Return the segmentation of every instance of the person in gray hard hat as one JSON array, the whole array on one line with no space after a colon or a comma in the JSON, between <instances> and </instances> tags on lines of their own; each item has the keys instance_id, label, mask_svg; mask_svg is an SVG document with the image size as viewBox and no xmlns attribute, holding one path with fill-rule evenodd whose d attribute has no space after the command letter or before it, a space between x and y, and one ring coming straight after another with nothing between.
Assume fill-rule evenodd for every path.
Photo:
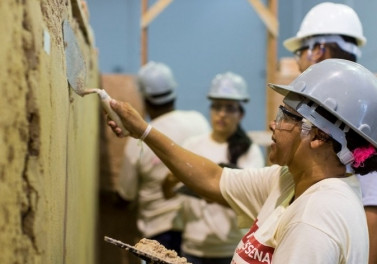
<instances>
[{"instance_id":1,"label":"person in gray hard hat","mask_svg":"<svg viewBox=\"0 0 377 264\"><path fill-rule=\"evenodd\" d=\"M259 146L253 143L241 126L241 122L245 114L244 104L249 100L246 81L239 75L231 72L217 74L212 81L208 95L210 102L210 122L212 126L212 132L190 138L184 141L183 147L195 153L207 158L223 167L242 168L260 168L264 166L264 158ZM182 256L186 257L187 261L193 264L226 264L231 262L234 251L239 241L247 230L238 228L236 215L231 208L203 199L188 192L184 192L186 196L182 208L182 218L184 222L182 241ZM172 174L166 184L171 188L175 180Z\"/></svg>"},{"instance_id":2,"label":"person in gray hard hat","mask_svg":"<svg viewBox=\"0 0 377 264\"><path fill-rule=\"evenodd\" d=\"M294 264L298 263L327 264L353 263L364 264L368 263L368 233L365 214L362 203L359 182L354 174L346 172L348 167L354 169L357 174L365 174L377 170L376 152L377 142L377 77L359 64L341 59L329 59L313 65L306 70L289 85L268 84L270 88L283 95L284 99L275 120L270 122L270 128L272 132L272 143L269 158L274 165L263 168L236 169L224 168L209 160L193 153L179 146L157 129L151 128L129 104L111 100L111 106L121 117L124 125L132 137L139 138L144 134L144 141L169 168L176 177L195 192L207 199L230 206L238 214L238 222L241 227L251 227L249 231L241 240L236 249L232 260L233 264L255 263ZM112 120L107 123L117 136L121 136L121 130Z\"/></svg>"},{"instance_id":3,"label":"person in gray hard hat","mask_svg":"<svg viewBox=\"0 0 377 264\"><path fill-rule=\"evenodd\" d=\"M181 198L177 197L167 200L163 196L161 184L169 170L147 145L135 139L130 139L125 146L125 152L124 160L120 176L120 187L118 191L122 198L129 201L138 200L138 214L137 225L143 237L157 240L167 248L176 250L179 254L181 238L181 231L182 227L178 212L181 206ZM162 131L175 140L176 144L181 144L183 140L189 137L209 132L209 126L207 121L203 115L196 111L181 111L175 109L176 89L177 84L174 79L171 69L165 64L151 61L142 67L138 74L138 78L140 90L145 103L146 111L150 119L150 124Z\"/></svg>"},{"instance_id":4,"label":"person in gray hard hat","mask_svg":"<svg viewBox=\"0 0 377 264\"><path fill-rule=\"evenodd\" d=\"M302 22L300 28L295 37L290 38L284 41L284 46L295 54L300 71L304 71L311 65L329 58L336 58L345 59L356 62L361 55L360 49L367 41L363 33L362 25L356 12L350 6L328 2L324 2L315 6L307 13ZM362 195L364 207L366 213L369 232L370 245L369 256L369 264L377 264L377 236L375 235L377 231L377 173L374 172L366 175L358 175L361 185Z\"/></svg>"}]
</instances>

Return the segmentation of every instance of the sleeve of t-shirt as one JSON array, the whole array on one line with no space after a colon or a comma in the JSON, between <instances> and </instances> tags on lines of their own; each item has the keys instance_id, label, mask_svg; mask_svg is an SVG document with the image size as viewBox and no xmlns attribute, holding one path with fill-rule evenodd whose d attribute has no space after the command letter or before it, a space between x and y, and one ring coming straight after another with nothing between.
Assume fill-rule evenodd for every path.
<instances>
[{"instance_id":1,"label":"sleeve of t-shirt","mask_svg":"<svg viewBox=\"0 0 377 264\"><path fill-rule=\"evenodd\" d=\"M364 206L377 206L377 172L373 172L366 175L358 175L358 178L360 182L360 184L362 195L362 201Z\"/></svg>"},{"instance_id":2,"label":"sleeve of t-shirt","mask_svg":"<svg viewBox=\"0 0 377 264\"><path fill-rule=\"evenodd\" d=\"M340 263L339 261L344 257L340 255L341 250L335 241L322 231L305 223L298 223L291 226L283 237L281 241L278 242L279 246L275 248L272 261L273 264L297 264L308 263L312 264L335 263Z\"/></svg>"},{"instance_id":3,"label":"sleeve of t-shirt","mask_svg":"<svg viewBox=\"0 0 377 264\"><path fill-rule=\"evenodd\" d=\"M130 140L126 146L124 153L123 160L121 168L119 175L119 182L117 185L117 190L119 194L123 199L131 201L135 199L138 193L138 186L139 180L138 182L137 161L137 155L134 154L136 153L133 149L134 142ZM131 156L130 153L135 153Z\"/></svg>"},{"instance_id":4,"label":"sleeve of t-shirt","mask_svg":"<svg viewBox=\"0 0 377 264\"><path fill-rule=\"evenodd\" d=\"M281 167L276 165L263 168L253 168L240 170L224 168L220 182L220 189L224 198L237 214L239 227L244 228L250 227L256 218L271 191L279 182L279 177L281 173Z\"/></svg>"}]
</instances>

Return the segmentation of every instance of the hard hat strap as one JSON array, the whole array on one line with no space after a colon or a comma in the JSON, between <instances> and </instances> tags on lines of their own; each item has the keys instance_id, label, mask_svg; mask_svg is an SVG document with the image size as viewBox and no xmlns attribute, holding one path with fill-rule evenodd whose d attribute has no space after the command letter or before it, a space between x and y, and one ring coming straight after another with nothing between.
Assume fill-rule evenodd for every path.
<instances>
[{"instance_id":1,"label":"hard hat strap","mask_svg":"<svg viewBox=\"0 0 377 264\"><path fill-rule=\"evenodd\" d=\"M320 106L318 104L302 96L293 93L289 93L283 100L286 104L293 108L298 112L306 119L315 126L320 129L325 133L329 135L341 145L341 150L337 154L342 164L346 165L352 162L354 159L352 152L347 148L346 132L349 132L349 127L340 120L335 121L335 123L330 121L315 110Z\"/></svg>"},{"instance_id":2,"label":"hard hat strap","mask_svg":"<svg viewBox=\"0 0 377 264\"><path fill-rule=\"evenodd\" d=\"M347 142L345 133L349 131L349 127L340 120L338 120L334 123L331 122L316 111L318 104L314 103L308 99L301 103L297 110L301 114L314 124L314 125L320 129L324 132L328 134L339 143L341 144L341 150L337 154L341 162L345 165L351 163L354 159L352 152L347 148Z\"/></svg>"},{"instance_id":3,"label":"hard hat strap","mask_svg":"<svg viewBox=\"0 0 377 264\"><path fill-rule=\"evenodd\" d=\"M301 137L303 137L309 135L310 132L313 127L312 123L308 120L305 118L302 119L301 132Z\"/></svg>"},{"instance_id":4,"label":"hard hat strap","mask_svg":"<svg viewBox=\"0 0 377 264\"><path fill-rule=\"evenodd\" d=\"M361 56L361 52L359 48L355 44L348 42L347 42L339 35L321 35L319 36L314 36L306 38L302 40L302 46L308 46L310 51L311 50L312 50L316 44L335 43L343 50L354 55L358 58L362 57Z\"/></svg>"}]
</instances>

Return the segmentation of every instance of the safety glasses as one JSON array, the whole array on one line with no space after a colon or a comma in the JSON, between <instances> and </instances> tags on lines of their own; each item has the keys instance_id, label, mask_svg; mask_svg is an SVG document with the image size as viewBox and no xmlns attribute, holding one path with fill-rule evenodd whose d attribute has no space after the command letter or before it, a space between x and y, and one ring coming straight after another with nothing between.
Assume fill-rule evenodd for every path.
<instances>
[{"instance_id":1,"label":"safety glasses","mask_svg":"<svg viewBox=\"0 0 377 264\"><path fill-rule=\"evenodd\" d=\"M234 114L240 111L240 107L239 105L229 104L216 103L212 103L210 107L212 111L216 112L217 113L221 113L219 112L223 111L227 114Z\"/></svg>"},{"instance_id":2,"label":"safety glasses","mask_svg":"<svg viewBox=\"0 0 377 264\"><path fill-rule=\"evenodd\" d=\"M302 121L304 117L295 114L291 112L286 108L284 106L280 105L275 119L275 128L281 130L292 130L294 127L296 125Z\"/></svg>"},{"instance_id":3,"label":"safety glasses","mask_svg":"<svg viewBox=\"0 0 377 264\"><path fill-rule=\"evenodd\" d=\"M299 60L300 59L302 54L305 50L309 49L309 46L304 46L299 48L293 52L294 55L296 60Z\"/></svg>"}]
</instances>

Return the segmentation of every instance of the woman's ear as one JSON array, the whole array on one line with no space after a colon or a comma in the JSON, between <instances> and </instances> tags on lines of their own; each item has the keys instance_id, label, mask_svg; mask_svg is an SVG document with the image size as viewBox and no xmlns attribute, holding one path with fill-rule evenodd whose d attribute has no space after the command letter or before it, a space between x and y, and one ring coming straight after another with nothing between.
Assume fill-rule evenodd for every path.
<instances>
[{"instance_id":1,"label":"woman's ear","mask_svg":"<svg viewBox=\"0 0 377 264\"><path fill-rule=\"evenodd\" d=\"M313 138L313 140L311 142L311 147L314 148L318 148L324 145L326 142L323 141L317 138Z\"/></svg>"},{"instance_id":2,"label":"woman's ear","mask_svg":"<svg viewBox=\"0 0 377 264\"><path fill-rule=\"evenodd\" d=\"M317 128L315 128L314 134L314 138L313 136L311 143L312 148L317 148L322 146L327 143L327 142L329 139L330 138L328 134L325 133Z\"/></svg>"}]
</instances>

